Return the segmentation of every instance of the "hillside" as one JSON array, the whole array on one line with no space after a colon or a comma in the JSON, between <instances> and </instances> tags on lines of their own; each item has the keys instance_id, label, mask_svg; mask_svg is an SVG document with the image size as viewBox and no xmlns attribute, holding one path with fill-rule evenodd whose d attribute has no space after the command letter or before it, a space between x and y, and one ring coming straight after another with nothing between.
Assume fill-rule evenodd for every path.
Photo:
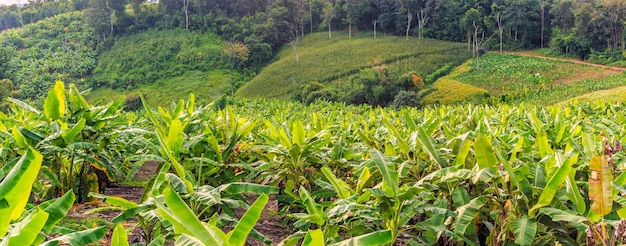
<instances>
[{"instance_id":1,"label":"hillside","mask_svg":"<svg viewBox=\"0 0 626 246\"><path fill-rule=\"evenodd\" d=\"M469 67L454 75L454 83L460 83L484 90L494 97L494 100L510 103L526 102L536 104L549 105L591 92L618 87L626 84L626 75L618 70L607 67L601 67L582 63L513 54L488 53L481 60L481 71L475 71L475 60L465 65ZM433 102L438 101L445 103L465 100L468 96L464 89L459 88L450 82L448 77L436 82L435 86L439 88L447 88L446 95L457 95L452 100L433 98L434 94L442 92L436 92L428 96L426 102Z\"/></svg>"},{"instance_id":2,"label":"hillside","mask_svg":"<svg viewBox=\"0 0 626 246\"><path fill-rule=\"evenodd\" d=\"M160 31L152 30L141 33L120 38L112 47L101 54L91 80L92 86L97 89L87 98L92 102L106 101L117 95L143 93L149 102L158 105L165 105L178 99L188 97L188 93L194 93L199 102L207 103L217 98L230 90L230 82L229 71L221 53L223 42L218 36L208 33L197 33L184 30L170 30ZM236 77L240 81L240 75L236 73Z\"/></svg>"},{"instance_id":3,"label":"hillside","mask_svg":"<svg viewBox=\"0 0 626 246\"><path fill-rule=\"evenodd\" d=\"M384 36L375 39L367 33L349 38L347 33L335 32L332 40L328 40L327 33L317 33L309 35L299 42L298 47L299 64L296 64L294 49L290 46L285 46L277 56L276 61L267 66L253 79L238 90L237 95L242 97L253 98L263 97L289 99L302 86L310 82L315 81L341 89L348 84L350 76L362 69L382 65L403 73L414 71L420 76L424 77L450 62L456 66L471 56L465 44L425 39Z\"/></svg>"},{"instance_id":4,"label":"hillside","mask_svg":"<svg viewBox=\"0 0 626 246\"><path fill-rule=\"evenodd\" d=\"M96 42L92 37L93 30L90 26L85 24L83 12L70 12L46 19L27 25L22 28L3 31L0 40L0 54L5 53L10 54L7 62L0 65L0 76L11 80L16 88L16 93L20 98L38 101L47 91L56 80L63 80L64 82L82 84L84 78L96 66Z\"/></svg>"}]
</instances>

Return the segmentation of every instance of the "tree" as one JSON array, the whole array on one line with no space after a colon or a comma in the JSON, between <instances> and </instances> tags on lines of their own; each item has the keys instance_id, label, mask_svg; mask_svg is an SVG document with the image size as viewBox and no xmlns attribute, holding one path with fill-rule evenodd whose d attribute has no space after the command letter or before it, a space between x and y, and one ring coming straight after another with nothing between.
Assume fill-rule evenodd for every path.
<instances>
[{"instance_id":1,"label":"tree","mask_svg":"<svg viewBox=\"0 0 626 246\"><path fill-rule=\"evenodd\" d=\"M357 23L361 14L362 7L361 5L366 1L354 0L346 0L345 4L343 6L344 10L346 14L344 18L344 22L348 23L349 37L352 37L352 30L353 24Z\"/></svg>"},{"instance_id":2,"label":"tree","mask_svg":"<svg viewBox=\"0 0 626 246\"><path fill-rule=\"evenodd\" d=\"M503 51L503 29L504 31L503 22L503 18L504 6L500 5L499 5L494 2L491 7L492 10L491 15L492 19L495 23L497 27L499 36L499 50L501 54Z\"/></svg>"},{"instance_id":3,"label":"tree","mask_svg":"<svg viewBox=\"0 0 626 246\"><path fill-rule=\"evenodd\" d=\"M382 29L384 33L386 33L388 28L393 26L393 21L394 13L396 9L395 2L394 0L379 0L375 1L376 10L378 10L378 14L377 23L379 24Z\"/></svg>"},{"instance_id":4,"label":"tree","mask_svg":"<svg viewBox=\"0 0 626 246\"><path fill-rule=\"evenodd\" d=\"M375 39L377 35L376 33L376 29L378 20L377 19L372 21L373 27L374 37Z\"/></svg>"},{"instance_id":5,"label":"tree","mask_svg":"<svg viewBox=\"0 0 626 246\"><path fill-rule=\"evenodd\" d=\"M231 96L234 96L235 85L234 82L234 77L233 73L236 62L244 62L248 60L249 54L249 50L247 46L241 42L230 42L223 48L223 53L229 57L230 68L231 88Z\"/></svg>"},{"instance_id":6,"label":"tree","mask_svg":"<svg viewBox=\"0 0 626 246\"><path fill-rule=\"evenodd\" d=\"M610 50L613 48L620 46L621 49L624 49L624 38L622 34L624 29L624 18L626 14L626 0L603 0L602 3L607 14L608 19L610 36L610 40L608 48Z\"/></svg>"},{"instance_id":7,"label":"tree","mask_svg":"<svg viewBox=\"0 0 626 246\"><path fill-rule=\"evenodd\" d=\"M332 39L332 29L331 31L332 23L332 18L335 17L334 5L333 0L329 0L325 3L323 13L325 21L328 27L328 35L329 39Z\"/></svg>"},{"instance_id":8,"label":"tree","mask_svg":"<svg viewBox=\"0 0 626 246\"><path fill-rule=\"evenodd\" d=\"M400 16L404 15L401 13L406 12L405 17L406 15L406 24L405 37L408 38L411 25L413 18L413 14L411 11L412 8L416 9L416 3L418 3L414 0L397 0L397 2L399 6L399 10L398 12L399 16Z\"/></svg>"},{"instance_id":9,"label":"tree","mask_svg":"<svg viewBox=\"0 0 626 246\"><path fill-rule=\"evenodd\" d=\"M13 56L13 51L8 47L0 47L0 79L3 79L8 78L8 73L10 66L10 62Z\"/></svg>"},{"instance_id":10,"label":"tree","mask_svg":"<svg viewBox=\"0 0 626 246\"><path fill-rule=\"evenodd\" d=\"M552 17L551 25L555 26L560 27L562 33L567 34L570 28L574 27L575 23L573 0L556 0L552 5L552 7L549 12Z\"/></svg>"},{"instance_id":11,"label":"tree","mask_svg":"<svg viewBox=\"0 0 626 246\"><path fill-rule=\"evenodd\" d=\"M545 10L546 0L541 0L541 9L540 7L541 15L541 48L545 47L544 46L544 41L545 23Z\"/></svg>"},{"instance_id":12,"label":"tree","mask_svg":"<svg viewBox=\"0 0 626 246\"><path fill-rule=\"evenodd\" d=\"M474 8L470 8L472 9L467 10L463 18L462 19L463 26L467 33L467 38L468 50L471 51L475 56L476 52L476 48L478 48L473 45L475 43L476 39L476 35L471 35L479 30L476 29L481 26L476 23L480 23L481 19L479 11ZM474 39L472 42L472 37L474 37Z\"/></svg>"},{"instance_id":13,"label":"tree","mask_svg":"<svg viewBox=\"0 0 626 246\"><path fill-rule=\"evenodd\" d=\"M423 8L421 8L419 13L417 14L418 22L418 37L419 39L423 38L423 34L425 25L425 23L427 23L429 18L425 9Z\"/></svg>"},{"instance_id":14,"label":"tree","mask_svg":"<svg viewBox=\"0 0 626 246\"><path fill-rule=\"evenodd\" d=\"M289 41L289 45L292 46L293 49L295 54L296 64L299 64L299 58L297 48L297 43L298 41L297 34L292 31L290 31L291 33L291 40Z\"/></svg>"}]
</instances>

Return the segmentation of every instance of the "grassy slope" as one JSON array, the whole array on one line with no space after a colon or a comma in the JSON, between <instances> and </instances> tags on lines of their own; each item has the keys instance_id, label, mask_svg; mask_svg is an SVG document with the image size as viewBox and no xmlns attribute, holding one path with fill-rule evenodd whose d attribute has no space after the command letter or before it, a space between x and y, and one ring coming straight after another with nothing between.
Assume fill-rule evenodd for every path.
<instances>
[{"instance_id":1,"label":"grassy slope","mask_svg":"<svg viewBox=\"0 0 626 246\"><path fill-rule=\"evenodd\" d=\"M298 52L300 59L300 64L295 64L295 55L292 47L286 46L278 55L276 61L262 70L260 74L237 91L237 95L243 97L251 97L290 98L291 94L302 85L312 81L316 81L332 85L341 89L342 85L346 85L351 75L364 68L382 64L399 70L403 73L413 71L424 77L447 63L459 64L470 56L464 44L433 40L390 36L386 36L375 39L365 34L363 36L349 38L345 32L334 32L332 40L328 40L327 33L317 33L306 36L298 45Z\"/></svg>"},{"instance_id":2,"label":"grassy slope","mask_svg":"<svg viewBox=\"0 0 626 246\"><path fill-rule=\"evenodd\" d=\"M151 105L165 105L182 98L187 98L190 93L194 93L198 102L207 103L230 91L230 82L229 71L224 64L221 54L222 41L217 36L210 34L201 34L179 30L168 30L166 31L150 31L122 38L110 49L106 51L101 55L93 76L92 81L97 87L87 98L92 102L105 102L129 93L137 93L142 92Z\"/></svg>"},{"instance_id":3,"label":"grassy slope","mask_svg":"<svg viewBox=\"0 0 626 246\"><path fill-rule=\"evenodd\" d=\"M445 76L437 80L433 85L437 90L429 94L424 98L424 102L427 104L439 103L446 104L461 102L466 101L474 97L479 97L489 92L487 90L463 83L456 80L456 77L461 75L470 71L470 62L468 61L457 67L447 76Z\"/></svg>"},{"instance_id":4,"label":"grassy slope","mask_svg":"<svg viewBox=\"0 0 626 246\"><path fill-rule=\"evenodd\" d=\"M490 53L481 58L481 71L466 71L455 77L458 82L487 90L492 95L506 97L509 103L525 102L546 105L552 104L591 92L617 87L626 84L626 75L603 68L599 68L582 64L515 55ZM459 88L454 84L444 86L438 80L439 88L446 87L445 93L453 95L465 95L463 88ZM426 100L432 102L439 99L433 99L433 95L429 95ZM457 101L466 100L459 96ZM473 60L470 66L474 67ZM444 92L440 91L433 94Z\"/></svg>"},{"instance_id":5,"label":"grassy slope","mask_svg":"<svg viewBox=\"0 0 626 246\"><path fill-rule=\"evenodd\" d=\"M9 62L7 73L9 79L16 85L21 99L34 100L38 105L56 80L61 80L67 83L74 83L81 84L83 78L95 67L96 61L95 41L92 37L93 28L85 24L83 12L69 12L38 21L20 28L2 31L0 41L0 47L6 47L15 51Z\"/></svg>"},{"instance_id":6,"label":"grassy slope","mask_svg":"<svg viewBox=\"0 0 626 246\"><path fill-rule=\"evenodd\" d=\"M557 105L562 105L571 102L590 102L601 101L622 102L626 102L626 86L623 86L615 88L606 90L602 90L593 92L576 97L570 99L562 102Z\"/></svg>"}]
</instances>

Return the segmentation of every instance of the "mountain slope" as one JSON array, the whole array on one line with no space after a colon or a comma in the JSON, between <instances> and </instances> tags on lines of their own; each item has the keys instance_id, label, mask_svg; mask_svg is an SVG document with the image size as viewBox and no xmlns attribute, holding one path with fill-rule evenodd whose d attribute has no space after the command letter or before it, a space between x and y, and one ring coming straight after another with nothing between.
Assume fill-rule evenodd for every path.
<instances>
[{"instance_id":1,"label":"mountain slope","mask_svg":"<svg viewBox=\"0 0 626 246\"><path fill-rule=\"evenodd\" d=\"M426 39L408 38L393 36L386 36L375 38L363 35L358 37L349 38L345 32L335 32L332 40L328 40L327 33L317 33L309 35L299 42L298 47L299 64L296 64L294 48L287 46L278 54L276 61L267 66L254 78L238 90L237 96L255 98L259 97L280 98L285 99L290 98L301 86L313 81L319 82L339 88L346 84L351 76L361 69L377 66L385 66L403 73L414 71L420 76L424 77L449 63L457 65L471 56L465 44Z\"/></svg>"}]
</instances>

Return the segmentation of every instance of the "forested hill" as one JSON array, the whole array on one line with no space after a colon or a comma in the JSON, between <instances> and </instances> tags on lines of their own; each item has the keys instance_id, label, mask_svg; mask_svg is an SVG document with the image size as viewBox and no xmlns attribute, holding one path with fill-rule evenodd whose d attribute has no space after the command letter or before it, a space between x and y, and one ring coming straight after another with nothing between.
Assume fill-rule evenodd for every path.
<instances>
[{"instance_id":1,"label":"forested hill","mask_svg":"<svg viewBox=\"0 0 626 246\"><path fill-rule=\"evenodd\" d=\"M245 47L246 55L227 59L232 68L242 74L254 75L272 60L281 47L288 44L296 49L304 35L316 32L326 32L332 41L334 31L345 31L349 36L367 31L379 36L394 35L462 42L474 47L482 46L491 49L518 49L550 47L552 52L605 63L622 63L625 44L623 32L626 18L626 1L620 0L588 1L584 0L408 0L164 0L147 2L142 0L37 0L20 7L14 6L0 6L0 30L15 28L30 31L19 34L15 31L3 32L0 42L0 79L10 79L21 97L37 99L50 87L52 80L68 78L73 81L84 81L88 85L100 54L109 49L122 37L137 34L151 29L160 30L185 29L195 33L212 33L231 43ZM43 80L24 79L32 70L16 73L16 63L10 60L17 55L34 59L51 59L34 66L48 68L51 75ZM73 19L66 23L61 21L59 26L46 26L38 23L52 16L76 16L79 20ZM84 51L79 62L70 64L65 60L70 52L59 52L71 46L74 54ZM28 37L38 35L47 40L40 46L28 44ZM33 91L21 91L23 81L36 82ZM71 32L86 36L70 36ZM28 64L18 64L21 69Z\"/></svg>"}]
</instances>

